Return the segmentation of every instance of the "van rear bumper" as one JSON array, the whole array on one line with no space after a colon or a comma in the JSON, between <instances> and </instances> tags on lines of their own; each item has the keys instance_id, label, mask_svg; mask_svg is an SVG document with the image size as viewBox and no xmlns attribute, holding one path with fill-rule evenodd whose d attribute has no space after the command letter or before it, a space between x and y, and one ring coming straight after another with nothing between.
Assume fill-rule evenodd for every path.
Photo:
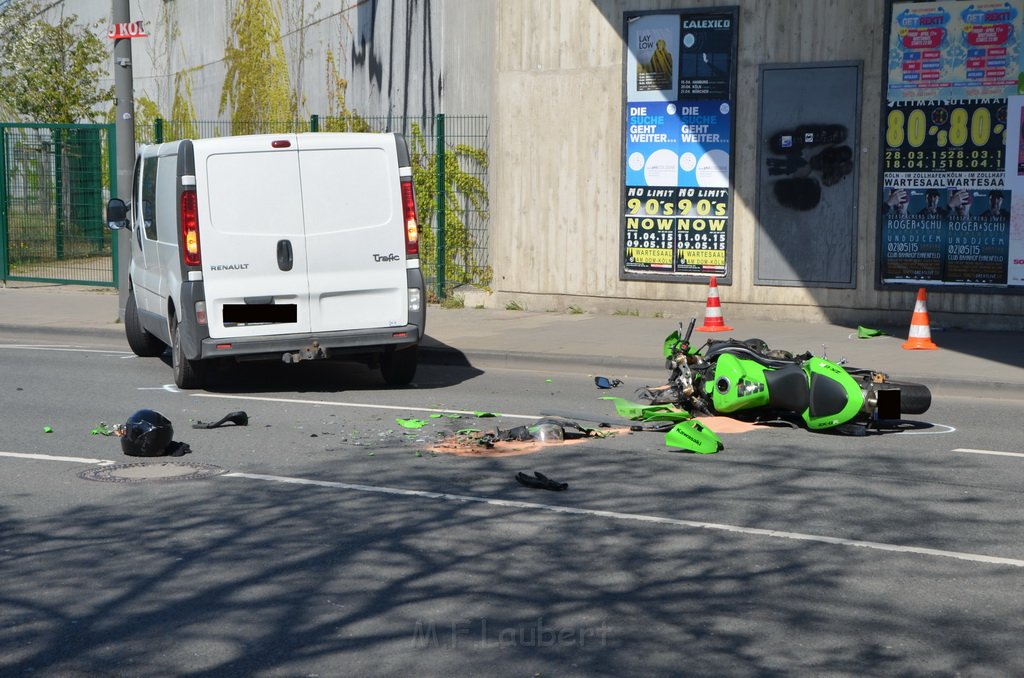
<instances>
[{"instance_id":1,"label":"van rear bumper","mask_svg":"<svg viewBox=\"0 0 1024 678\"><path fill-rule=\"evenodd\" d=\"M306 334L294 334L271 336L219 338L202 338L200 359L210 359L222 357L247 357L251 359L265 358L281 360L285 354L308 353L315 347L319 357L326 358L343 355L378 353L388 349L401 350L418 345L424 336L423 327L416 325L407 325L402 327L350 330L328 333Z\"/></svg>"}]
</instances>

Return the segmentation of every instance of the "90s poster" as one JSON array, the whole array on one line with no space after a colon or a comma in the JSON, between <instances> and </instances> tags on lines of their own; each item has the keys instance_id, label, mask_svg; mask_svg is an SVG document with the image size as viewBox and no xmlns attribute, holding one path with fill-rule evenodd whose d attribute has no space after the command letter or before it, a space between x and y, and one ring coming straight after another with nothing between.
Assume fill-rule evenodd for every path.
<instances>
[{"instance_id":1,"label":"90s poster","mask_svg":"<svg viewBox=\"0 0 1024 678\"><path fill-rule=\"evenodd\" d=\"M732 206L732 152L735 123L734 109L738 11L734 8L693 11L628 13L623 16L627 39L625 79L621 278L682 280L713 275L728 277Z\"/></svg>"}]
</instances>

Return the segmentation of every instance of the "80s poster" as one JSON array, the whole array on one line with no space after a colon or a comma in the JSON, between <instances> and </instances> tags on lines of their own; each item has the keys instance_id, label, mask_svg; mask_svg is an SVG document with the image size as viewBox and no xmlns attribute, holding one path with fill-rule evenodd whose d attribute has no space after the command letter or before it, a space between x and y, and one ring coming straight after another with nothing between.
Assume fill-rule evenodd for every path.
<instances>
[{"instance_id":1,"label":"80s poster","mask_svg":"<svg viewBox=\"0 0 1024 678\"><path fill-rule=\"evenodd\" d=\"M891 1L889 5L885 106L881 132L883 143L879 255L881 283L889 285L926 283L970 287L984 286L1010 288L1024 286L1024 234L1020 215L1024 196L1018 170L1020 159L1018 84L1021 73L1022 2L949 0L934 2Z\"/></svg>"}]
</instances>

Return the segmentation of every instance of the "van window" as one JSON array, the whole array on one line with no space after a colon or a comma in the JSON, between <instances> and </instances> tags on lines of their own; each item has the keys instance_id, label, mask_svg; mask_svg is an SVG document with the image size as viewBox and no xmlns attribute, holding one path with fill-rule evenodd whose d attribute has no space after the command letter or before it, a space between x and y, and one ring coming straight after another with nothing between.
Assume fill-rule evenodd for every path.
<instances>
[{"instance_id":1,"label":"van window","mask_svg":"<svg viewBox=\"0 0 1024 678\"><path fill-rule=\"evenodd\" d=\"M156 215L157 161L157 157L149 157L144 160L142 176L142 214L145 237L149 240L157 240Z\"/></svg>"},{"instance_id":2,"label":"van window","mask_svg":"<svg viewBox=\"0 0 1024 678\"><path fill-rule=\"evenodd\" d=\"M161 179L156 190L157 212L157 224L156 235L159 242L172 243L177 242L178 216L179 201L177 183L168 179L177 179L177 155L169 155L158 158L157 174Z\"/></svg>"}]
</instances>

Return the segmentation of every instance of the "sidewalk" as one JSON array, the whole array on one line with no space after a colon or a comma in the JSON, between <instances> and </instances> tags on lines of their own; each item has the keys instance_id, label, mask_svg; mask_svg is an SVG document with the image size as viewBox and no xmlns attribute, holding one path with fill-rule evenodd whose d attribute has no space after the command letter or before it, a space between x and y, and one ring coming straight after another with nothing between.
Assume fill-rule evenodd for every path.
<instances>
[{"instance_id":1,"label":"sidewalk","mask_svg":"<svg viewBox=\"0 0 1024 678\"><path fill-rule=\"evenodd\" d=\"M490 367L528 368L618 377L642 377L648 381L666 376L661 350L664 338L689 318L658 318L612 315L551 313L472 308L447 309L432 305L427 312L427 338L421 347L422 361ZM729 319L733 332L693 333L697 340L758 337L774 348L821 354L824 349L832 361L845 357L849 364L887 372L894 380L922 382L938 393L988 391L1000 397L1024 399L1024 334L1017 332L991 332L932 329L932 338L941 350L926 351L901 349L909 327L905 328L882 328L891 335L858 340L855 328L824 323L796 323ZM123 327L118 322L118 293L111 288L14 284L0 290L0 332L50 332L57 338L84 332L123 340Z\"/></svg>"}]
</instances>

